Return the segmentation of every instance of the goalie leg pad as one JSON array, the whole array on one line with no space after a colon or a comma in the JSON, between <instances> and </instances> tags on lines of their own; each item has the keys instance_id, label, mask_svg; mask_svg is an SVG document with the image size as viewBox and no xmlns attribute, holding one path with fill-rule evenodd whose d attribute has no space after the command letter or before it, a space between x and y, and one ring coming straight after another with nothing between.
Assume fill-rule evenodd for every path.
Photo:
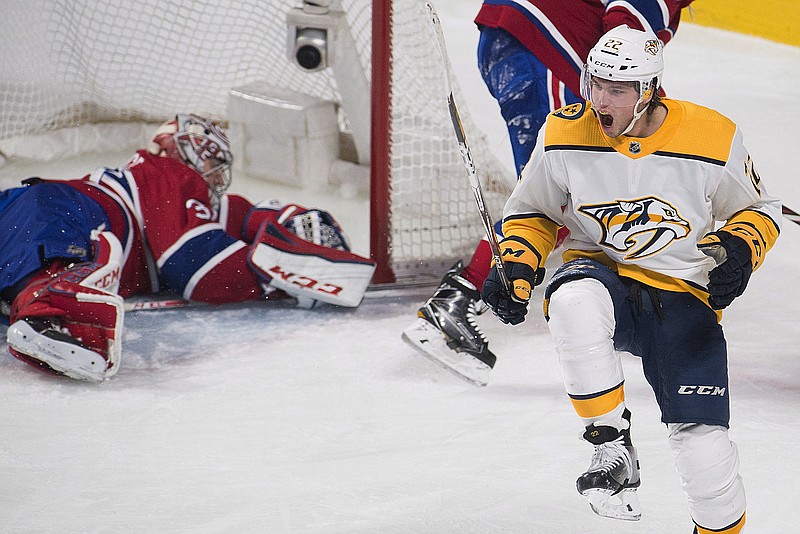
<instances>
[{"instance_id":1,"label":"goalie leg pad","mask_svg":"<svg viewBox=\"0 0 800 534\"><path fill-rule=\"evenodd\" d=\"M8 328L7 339L10 353L22 361L43 370L77 379L99 382L106 377L107 362L102 355L87 348L73 337L63 333L47 323L27 318L15 322Z\"/></svg>"},{"instance_id":2,"label":"goalie leg pad","mask_svg":"<svg viewBox=\"0 0 800 534\"><path fill-rule=\"evenodd\" d=\"M105 232L96 237L95 261L56 271L57 264L37 274L13 301L10 317L11 326L7 333L10 352L16 357L39 368L74 378L99 381L116 374L121 360L121 342L124 314L123 299L115 293L118 286L121 254L120 242L112 235Z\"/></svg>"},{"instance_id":3,"label":"goalie leg pad","mask_svg":"<svg viewBox=\"0 0 800 534\"><path fill-rule=\"evenodd\" d=\"M301 300L316 300L331 304L349 307L359 306L375 269L374 261L343 250L318 245L299 237L283 226L265 220L249 253L249 262L252 269L265 281L271 285Z\"/></svg>"},{"instance_id":4,"label":"goalie leg pad","mask_svg":"<svg viewBox=\"0 0 800 534\"><path fill-rule=\"evenodd\" d=\"M119 291L119 287L123 250L120 242L113 233L105 231L93 234L93 262L81 267L72 276L73 281L83 286L97 288L116 295Z\"/></svg>"},{"instance_id":5,"label":"goalie leg pad","mask_svg":"<svg viewBox=\"0 0 800 534\"><path fill-rule=\"evenodd\" d=\"M15 300L7 339L13 354L20 359L43 369L74 378L97 381L110 377L117 372L121 359L121 337L124 315L123 299L119 296L102 290L84 287L67 280L58 280L54 282L44 279L28 286Z\"/></svg>"}]
</instances>

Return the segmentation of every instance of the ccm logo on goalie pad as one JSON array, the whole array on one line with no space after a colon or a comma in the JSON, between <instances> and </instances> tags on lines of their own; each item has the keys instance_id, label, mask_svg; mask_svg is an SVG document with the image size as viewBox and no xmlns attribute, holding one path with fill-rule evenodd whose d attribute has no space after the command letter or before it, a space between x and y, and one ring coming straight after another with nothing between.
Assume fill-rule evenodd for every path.
<instances>
[{"instance_id":1,"label":"ccm logo on goalie pad","mask_svg":"<svg viewBox=\"0 0 800 534\"><path fill-rule=\"evenodd\" d=\"M265 222L261 229L251 250L249 259L253 268L273 286L293 296L309 298L332 304L350 307L358 306L372 277L375 267L374 262L349 252L317 245L300 238L281 226Z\"/></svg>"},{"instance_id":2,"label":"ccm logo on goalie pad","mask_svg":"<svg viewBox=\"0 0 800 534\"><path fill-rule=\"evenodd\" d=\"M301 274L284 271L280 265L275 265L267 270L267 274L271 276L274 283L276 276L287 283L296 285L300 287L333 295L338 295L342 292L344 288L335 284L322 282Z\"/></svg>"}]
</instances>

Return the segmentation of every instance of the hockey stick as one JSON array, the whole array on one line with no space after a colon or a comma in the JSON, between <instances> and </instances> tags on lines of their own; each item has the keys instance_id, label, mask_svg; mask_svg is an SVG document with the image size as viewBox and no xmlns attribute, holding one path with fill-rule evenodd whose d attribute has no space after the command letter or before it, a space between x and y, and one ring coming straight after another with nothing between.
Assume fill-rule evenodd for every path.
<instances>
[{"instance_id":1,"label":"hockey stick","mask_svg":"<svg viewBox=\"0 0 800 534\"><path fill-rule=\"evenodd\" d=\"M125 312L155 311L173 309L190 308L204 306L206 304L199 302L194 302L179 298L138 299L126 299L124 303L124 308Z\"/></svg>"},{"instance_id":2,"label":"hockey stick","mask_svg":"<svg viewBox=\"0 0 800 534\"><path fill-rule=\"evenodd\" d=\"M800 213L793 210L784 205L782 207L782 212L783 216L795 223L800 225Z\"/></svg>"},{"instance_id":3,"label":"hockey stick","mask_svg":"<svg viewBox=\"0 0 800 534\"><path fill-rule=\"evenodd\" d=\"M479 179L454 98L452 88L452 81L450 75L451 66L449 61L440 21L435 9L430 2L426 2L426 7L429 17L429 22L435 34L439 51L444 65L445 83L449 112L463 161L481 218L503 289L510 294L510 283L502 261L499 245L492 221L485 203Z\"/></svg>"}]
</instances>

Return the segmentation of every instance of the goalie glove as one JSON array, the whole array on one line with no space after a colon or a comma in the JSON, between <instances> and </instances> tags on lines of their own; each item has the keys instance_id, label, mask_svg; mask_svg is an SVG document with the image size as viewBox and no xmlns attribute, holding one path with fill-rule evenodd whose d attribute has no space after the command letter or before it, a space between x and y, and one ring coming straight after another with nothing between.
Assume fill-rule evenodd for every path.
<instances>
[{"instance_id":1,"label":"goalie glove","mask_svg":"<svg viewBox=\"0 0 800 534\"><path fill-rule=\"evenodd\" d=\"M250 209L244 222L242 238L249 243L254 242L265 220L283 225L300 238L322 246L347 251L352 250L344 231L331 213L324 210L309 208L296 204L281 204L277 199L255 205Z\"/></svg>"},{"instance_id":2,"label":"goalie glove","mask_svg":"<svg viewBox=\"0 0 800 534\"><path fill-rule=\"evenodd\" d=\"M709 272L709 283L707 288L709 293L708 302L712 309L720 310L730 305L734 299L743 294L753 270L751 249L745 240L728 232L720 230L706 234L697 246L700 251L714 259L718 266Z\"/></svg>"},{"instance_id":3,"label":"goalie glove","mask_svg":"<svg viewBox=\"0 0 800 534\"><path fill-rule=\"evenodd\" d=\"M481 295L484 302L488 305L501 321L507 324L515 325L524 321L532 289L544 280L545 269L539 266L540 255L524 241L511 238L507 238L501 242L500 247L505 258L514 257L515 261L504 260L503 264L510 284L510 293L504 289L497 267L494 263L483 285ZM516 261L517 257L523 261Z\"/></svg>"},{"instance_id":4,"label":"goalie glove","mask_svg":"<svg viewBox=\"0 0 800 534\"><path fill-rule=\"evenodd\" d=\"M291 204L283 207L277 221L301 238L321 246L347 251L351 250L347 238L339 224L329 212L317 209L308 209L295 204Z\"/></svg>"}]
</instances>

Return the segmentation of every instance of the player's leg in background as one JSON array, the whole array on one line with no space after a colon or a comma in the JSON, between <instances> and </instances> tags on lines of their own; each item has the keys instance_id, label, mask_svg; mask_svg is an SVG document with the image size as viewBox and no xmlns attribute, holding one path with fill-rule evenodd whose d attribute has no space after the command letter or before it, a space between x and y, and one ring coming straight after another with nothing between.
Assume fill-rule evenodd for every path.
<instances>
[{"instance_id":1,"label":"player's leg in background","mask_svg":"<svg viewBox=\"0 0 800 534\"><path fill-rule=\"evenodd\" d=\"M481 26L477 53L479 70L488 90L498 103L502 115L506 123L515 163L515 170L518 176L528 160L536 142L538 132L553 107L553 97L548 78L552 78L547 68L533 53L503 29ZM559 103L560 95L556 95L555 106L560 107Z\"/></svg>"},{"instance_id":2,"label":"player's leg in background","mask_svg":"<svg viewBox=\"0 0 800 534\"><path fill-rule=\"evenodd\" d=\"M458 261L444 276L435 292L418 311L417 320L403 331L402 339L435 362L472 383L482 386L488 384L489 374L496 361L495 355L489 350L487 340L475 321L476 314L481 314L479 289L462 275L464 269L462 261Z\"/></svg>"},{"instance_id":3,"label":"player's leg in background","mask_svg":"<svg viewBox=\"0 0 800 534\"><path fill-rule=\"evenodd\" d=\"M403 332L403 339L429 357L467 379L478 384L485 384L497 357L489 350L487 340L473 318L481 307L479 294L490 268L492 255L488 240L482 239L478 244L468 264L459 262L446 273L437 289L419 310L417 321ZM534 54L504 30L482 27L477 53L479 69L489 91L498 102L507 125L515 163L515 171L519 172L528 160L535 145L537 134L553 105L559 105L564 98L575 100L571 92L558 82ZM556 95L551 94L554 86Z\"/></svg>"},{"instance_id":4,"label":"player's leg in background","mask_svg":"<svg viewBox=\"0 0 800 534\"><path fill-rule=\"evenodd\" d=\"M538 133L548 114L553 110L582 100L554 76L552 72L539 60L537 56L506 31L502 29L482 26L478 47L478 66L487 88L497 101L508 130L517 176L527 163L535 145ZM481 239L469 262L463 269L462 276L480 290L489 272L491 257L491 251L487 239ZM563 227L559 231L557 245L561 244L568 233Z\"/></svg>"}]
</instances>

